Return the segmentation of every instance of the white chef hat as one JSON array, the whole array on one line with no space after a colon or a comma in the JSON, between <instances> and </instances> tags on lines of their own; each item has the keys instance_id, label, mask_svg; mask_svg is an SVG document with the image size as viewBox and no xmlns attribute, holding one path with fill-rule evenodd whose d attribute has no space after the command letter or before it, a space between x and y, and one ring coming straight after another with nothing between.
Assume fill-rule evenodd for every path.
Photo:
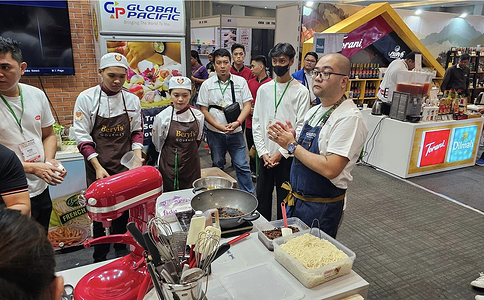
<instances>
[{"instance_id":1,"label":"white chef hat","mask_svg":"<svg viewBox=\"0 0 484 300\"><path fill-rule=\"evenodd\" d=\"M126 57L121 54L117 53L107 53L101 57L100 64L100 69L104 69L108 67L123 67L128 70L128 63Z\"/></svg>"},{"instance_id":2,"label":"white chef hat","mask_svg":"<svg viewBox=\"0 0 484 300\"><path fill-rule=\"evenodd\" d=\"M191 91L192 87L191 86L191 81L189 78L182 76L174 76L173 78L172 76L169 82L169 89L171 90L177 88L186 89Z\"/></svg>"}]
</instances>

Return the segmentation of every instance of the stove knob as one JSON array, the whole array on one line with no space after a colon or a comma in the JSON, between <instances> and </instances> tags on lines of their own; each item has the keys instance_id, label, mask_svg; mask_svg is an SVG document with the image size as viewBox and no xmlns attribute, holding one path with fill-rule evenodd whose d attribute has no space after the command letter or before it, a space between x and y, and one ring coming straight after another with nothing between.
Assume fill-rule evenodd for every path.
<instances>
[{"instance_id":1,"label":"stove knob","mask_svg":"<svg viewBox=\"0 0 484 300\"><path fill-rule=\"evenodd\" d=\"M91 198L88 200L88 204L92 206L95 206L97 204L97 200L95 198Z\"/></svg>"}]
</instances>

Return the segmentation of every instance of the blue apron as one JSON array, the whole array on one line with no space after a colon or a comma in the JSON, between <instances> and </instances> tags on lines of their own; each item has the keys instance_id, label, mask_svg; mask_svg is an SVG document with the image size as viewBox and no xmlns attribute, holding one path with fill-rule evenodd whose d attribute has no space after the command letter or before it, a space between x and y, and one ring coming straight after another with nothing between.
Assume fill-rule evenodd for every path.
<instances>
[{"instance_id":1,"label":"blue apron","mask_svg":"<svg viewBox=\"0 0 484 300\"><path fill-rule=\"evenodd\" d=\"M335 239L340 220L342 215L344 200L328 203L324 203L305 201L294 197L294 206L287 206L287 213L288 217L297 217L310 227L314 219L319 220L320 229ZM334 198L345 194L346 189L341 189L335 186L330 180L308 168L295 157L294 157L290 173L290 183L293 191L302 196L314 198ZM320 133L322 126L310 126L308 121L306 121L300 134L298 144L303 147L311 153L320 154L318 142Z\"/></svg>"}]
</instances>

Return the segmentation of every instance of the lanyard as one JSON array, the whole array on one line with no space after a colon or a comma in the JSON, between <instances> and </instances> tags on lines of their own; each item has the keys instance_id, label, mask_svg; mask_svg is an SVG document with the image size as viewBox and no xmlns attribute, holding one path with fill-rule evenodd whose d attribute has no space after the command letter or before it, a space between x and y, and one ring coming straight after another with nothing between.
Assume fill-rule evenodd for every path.
<instances>
[{"instance_id":1,"label":"lanyard","mask_svg":"<svg viewBox=\"0 0 484 300\"><path fill-rule=\"evenodd\" d=\"M322 120L323 126L329 118L330 116L337 107L346 99L344 97L339 100L327 111L323 114L315 125L317 125L321 123ZM309 120L309 124L310 126L314 119L316 114L322 106L321 104L311 118L310 122Z\"/></svg>"},{"instance_id":2,"label":"lanyard","mask_svg":"<svg viewBox=\"0 0 484 300\"><path fill-rule=\"evenodd\" d=\"M275 104L275 115L277 114L277 110L288 88L288 87L292 80L292 77L287 84L285 88L278 102L277 99L277 94L276 90L277 82L275 79L275 86L274 90L275 98L274 96Z\"/></svg>"},{"instance_id":3,"label":"lanyard","mask_svg":"<svg viewBox=\"0 0 484 300\"><path fill-rule=\"evenodd\" d=\"M23 134L23 130L22 127L21 122L24 112L24 105L22 92L20 86L19 87L19 92L21 101L22 111L22 115L21 113L20 119L18 119L13 109L12 108L2 95L0 93L0 96L5 104L9 109L11 113L15 119L17 123L18 124L22 134Z\"/></svg>"},{"instance_id":4,"label":"lanyard","mask_svg":"<svg viewBox=\"0 0 484 300\"><path fill-rule=\"evenodd\" d=\"M222 96L223 99L224 94L230 83L230 78L227 83L227 85L223 91L222 90L220 83L220 79L218 82L218 83Z\"/></svg>"}]
</instances>

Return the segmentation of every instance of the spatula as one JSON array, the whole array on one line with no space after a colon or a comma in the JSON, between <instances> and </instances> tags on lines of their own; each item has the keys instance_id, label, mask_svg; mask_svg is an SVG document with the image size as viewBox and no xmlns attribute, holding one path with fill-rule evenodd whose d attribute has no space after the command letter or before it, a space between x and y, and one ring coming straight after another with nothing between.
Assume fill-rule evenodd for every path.
<instances>
[{"instance_id":1,"label":"spatula","mask_svg":"<svg viewBox=\"0 0 484 300\"><path fill-rule=\"evenodd\" d=\"M285 227L281 228L282 237L283 236L291 235L292 233L292 229L290 228L288 228L287 218L286 211L286 207L285 202L281 202L281 207L283 218L284 226Z\"/></svg>"}]
</instances>

